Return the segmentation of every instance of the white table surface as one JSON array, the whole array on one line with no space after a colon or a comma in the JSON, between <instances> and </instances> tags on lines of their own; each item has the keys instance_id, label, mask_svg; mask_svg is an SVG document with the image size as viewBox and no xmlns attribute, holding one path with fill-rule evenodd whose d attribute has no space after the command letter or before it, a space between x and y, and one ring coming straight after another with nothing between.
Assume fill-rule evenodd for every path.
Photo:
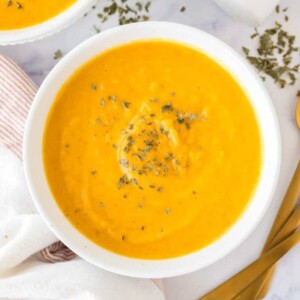
<instances>
[{"instance_id":1,"label":"white table surface","mask_svg":"<svg viewBox=\"0 0 300 300\"><path fill-rule=\"evenodd\" d=\"M187 300L196 299L247 265L258 256L259 252L262 247L273 219L283 197L300 155L300 145L299 132L295 124L294 114L296 102L296 92L300 87L300 81L294 86L281 90L270 81L266 81L265 85L270 94L279 118L283 144L282 165L279 184L271 206L263 220L252 235L235 251L214 265L191 274L165 280L167 300ZM249 35L254 32L252 28L227 16L212 0L152 0L151 19L177 22L193 26L208 32L224 41L233 47L236 51L241 52L241 46L246 45L251 49L255 49L255 41L249 39ZM97 23L103 30L117 25L116 20L101 25L97 19L96 14L105 1L102 0L96 9L64 31L49 38L24 45L0 47L0 53L9 56L22 66L36 83L40 84L48 73L58 61L53 59L54 51L59 49L65 54L87 38L95 34L93 25ZM277 300L281 299L300 300L300 245L287 254L278 264L276 275L267 299ZM289 6L288 14L290 19L286 28L297 36L300 45L300 2L296 0L283 0L281 3L283 7ZM274 19L279 17L274 14L261 26L263 27L273 24ZM179 9L186 5L186 11L182 14Z\"/></svg>"}]
</instances>

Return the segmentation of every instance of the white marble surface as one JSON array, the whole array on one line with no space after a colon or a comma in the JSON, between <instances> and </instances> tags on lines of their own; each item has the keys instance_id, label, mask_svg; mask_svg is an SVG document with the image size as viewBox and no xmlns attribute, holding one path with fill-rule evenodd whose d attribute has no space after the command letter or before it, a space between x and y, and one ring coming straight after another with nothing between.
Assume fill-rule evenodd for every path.
<instances>
[{"instance_id":1,"label":"white marble surface","mask_svg":"<svg viewBox=\"0 0 300 300\"><path fill-rule=\"evenodd\" d=\"M268 80L265 85L271 96L278 115L281 129L283 145L283 161L279 185L272 204L267 214L255 231L238 249L214 265L191 274L165 280L167 300L187 300L196 299L250 263L258 255L291 177L300 155L300 145L299 132L295 124L294 113L296 102L295 93L300 87L299 80L295 86L281 90ZM255 42L249 39L249 35L253 32L252 28L228 17L216 6L212 0L153 0L153 5L151 9L151 19L178 22L197 27L218 37L241 53L241 45L247 45L250 49L255 47ZM0 53L11 57L23 67L36 83L40 84L48 73L57 62L53 57L55 50L60 49L65 54L83 41L94 34L93 24L100 24L96 17L96 9L87 16L62 32L44 40L24 45L0 47ZM280 299L296 300L300 299L300 244L283 258L278 265L277 272L267 299L276 300ZM282 0L282 6L289 6L290 21L286 27L298 37L298 45L300 45L300 32L296 29L300 28L300 2L296 0ZM117 24L113 21L101 26L102 29L107 29ZM262 25L263 27L273 23L275 15L273 15ZM186 11L181 14L180 9L184 4ZM99 6L106 2L102 0Z\"/></svg>"}]
</instances>

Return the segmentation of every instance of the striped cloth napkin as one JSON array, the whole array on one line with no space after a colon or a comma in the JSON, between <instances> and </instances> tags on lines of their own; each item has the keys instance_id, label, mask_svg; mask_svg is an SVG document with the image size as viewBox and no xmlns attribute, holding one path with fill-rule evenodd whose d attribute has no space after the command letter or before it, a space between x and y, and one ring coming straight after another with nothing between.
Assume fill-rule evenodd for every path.
<instances>
[{"instance_id":1,"label":"striped cloth napkin","mask_svg":"<svg viewBox=\"0 0 300 300\"><path fill-rule=\"evenodd\" d=\"M37 87L25 73L10 59L0 55L0 275L14 273L6 273L15 269L17 273L13 276L1 276L0 283L0 299L30 299L121 299L164 300L162 280L147 280L128 278L107 272L93 266L80 259L75 259L76 255L53 235L36 212L29 195L25 183L21 165L24 128L31 103L37 91ZM35 252L38 261L30 259ZM45 262L53 263L66 262L62 264L45 264ZM10 154L9 150L16 155ZM23 267L18 266L23 263ZM76 296L72 296L75 292Z\"/></svg>"},{"instance_id":2,"label":"striped cloth napkin","mask_svg":"<svg viewBox=\"0 0 300 300\"><path fill-rule=\"evenodd\" d=\"M0 143L4 144L7 147L19 157L19 159L22 159L22 148L24 129L27 117L31 103L37 91L37 87L25 73L11 60L0 55L0 135ZM40 256L43 260L54 263L55 262L71 260L77 256L61 242L55 242L55 243L40 251Z\"/></svg>"}]
</instances>

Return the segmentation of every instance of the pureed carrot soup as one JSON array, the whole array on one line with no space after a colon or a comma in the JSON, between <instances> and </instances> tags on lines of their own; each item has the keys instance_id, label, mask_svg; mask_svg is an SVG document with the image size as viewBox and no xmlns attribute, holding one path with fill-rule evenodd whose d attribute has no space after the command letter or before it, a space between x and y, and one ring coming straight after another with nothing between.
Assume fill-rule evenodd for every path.
<instances>
[{"instance_id":1,"label":"pureed carrot soup","mask_svg":"<svg viewBox=\"0 0 300 300\"><path fill-rule=\"evenodd\" d=\"M60 1L56 0L17 0L0 0L0 30L6 30L19 29L35 25L43 22L48 20L62 12L68 8L78 0L64 0Z\"/></svg>"},{"instance_id":2,"label":"pureed carrot soup","mask_svg":"<svg viewBox=\"0 0 300 300\"><path fill-rule=\"evenodd\" d=\"M195 251L208 245L224 234L243 213L257 184L260 173L262 149L258 124L253 110L242 89L229 73L206 55L184 45L162 41L141 41L114 48L94 58L78 70L61 88L49 114L44 134L43 152L46 175L53 194L60 208L71 223L88 238L105 248L126 256L148 259L159 259L179 256Z\"/></svg>"}]
</instances>

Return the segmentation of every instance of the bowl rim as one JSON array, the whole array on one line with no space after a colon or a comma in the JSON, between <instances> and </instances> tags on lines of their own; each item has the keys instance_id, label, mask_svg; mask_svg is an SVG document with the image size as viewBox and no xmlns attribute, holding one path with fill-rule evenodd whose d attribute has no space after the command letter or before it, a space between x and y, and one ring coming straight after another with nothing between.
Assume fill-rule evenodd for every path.
<instances>
[{"instance_id":1,"label":"bowl rim","mask_svg":"<svg viewBox=\"0 0 300 300\"><path fill-rule=\"evenodd\" d=\"M31 26L23 28L10 30L0 30L0 44L1 46L21 44L27 43L42 39L57 33L66 28L75 22L91 9L91 7L97 3L97 0L78 0L65 10L54 16L48 20L38 24Z\"/></svg>"},{"instance_id":2,"label":"bowl rim","mask_svg":"<svg viewBox=\"0 0 300 300\"><path fill-rule=\"evenodd\" d=\"M192 27L175 23L154 21L126 25L108 30L83 42L63 58L48 75L39 90L32 104L26 124L23 147L24 151L24 166L26 180L35 205L48 226L57 237L78 255L93 264L111 272L132 277L149 278L160 278L178 276L198 270L213 264L234 250L252 233L264 216L272 200L278 181L281 162L281 139L278 120L271 100L259 77L245 59L229 46L212 35ZM174 41L195 47L214 59L217 63L221 63L219 59L225 55L229 65L233 64L229 68L222 64L238 81L248 95L249 100L252 105L259 105L264 113L257 117L264 139L264 154L262 170L262 174L252 200L242 215L228 231L218 239L207 247L186 255L174 258L158 260L145 260L126 257L109 251L93 243L74 228L63 215L51 194L47 185L41 159L42 146L41 139L47 113L57 91L69 76L63 77L63 73L68 72L70 76L77 68L94 56L101 53L98 48L110 49L113 45L105 46L111 40L115 41L115 45L121 45L131 41L144 39L160 39ZM235 68L243 72L245 78L238 79L233 71ZM41 106L46 101L50 102L48 109L43 112ZM203 47L211 47L211 53L204 51ZM84 55L88 55L89 59L83 58ZM255 106L256 114L260 113ZM221 57L212 57L217 54ZM259 100L254 98L255 93ZM69 68L74 70L65 71ZM57 87L53 87L56 83Z\"/></svg>"}]
</instances>

